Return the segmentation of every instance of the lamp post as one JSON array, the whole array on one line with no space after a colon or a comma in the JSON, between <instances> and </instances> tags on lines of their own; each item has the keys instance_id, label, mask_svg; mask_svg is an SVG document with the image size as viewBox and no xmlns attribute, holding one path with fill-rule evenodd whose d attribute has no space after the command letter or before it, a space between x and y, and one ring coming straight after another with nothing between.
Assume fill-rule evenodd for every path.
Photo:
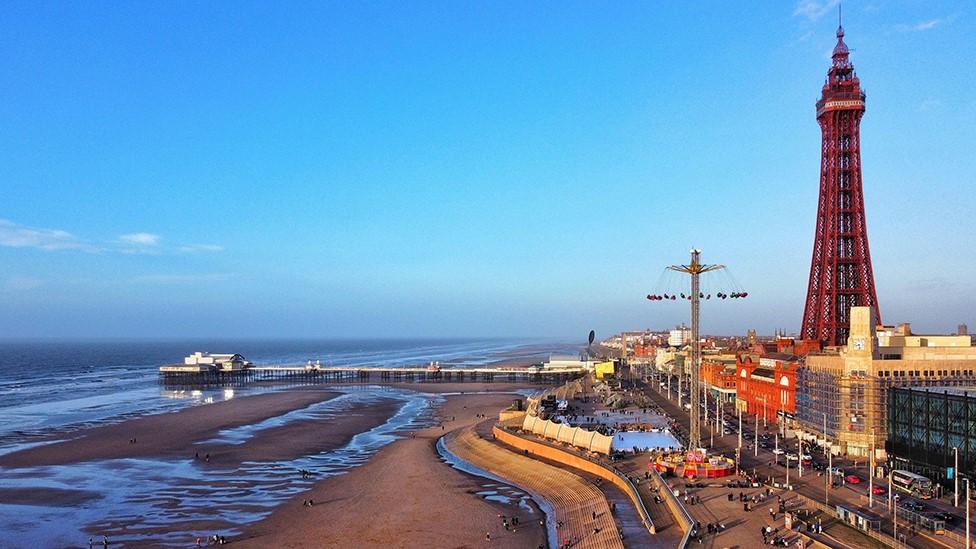
<instances>
[{"instance_id":1,"label":"lamp post","mask_svg":"<svg viewBox=\"0 0 976 549\"><path fill-rule=\"evenodd\" d=\"M897 503L900 498L900 495L894 495L894 504L892 508L893 510L893 534L897 542Z\"/></svg>"},{"instance_id":2,"label":"lamp post","mask_svg":"<svg viewBox=\"0 0 976 549\"><path fill-rule=\"evenodd\" d=\"M716 397L716 429L720 429L720 437L724 437L724 428L723 409L721 406L721 399Z\"/></svg>"},{"instance_id":3,"label":"lamp post","mask_svg":"<svg viewBox=\"0 0 976 549\"><path fill-rule=\"evenodd\" d=\"M826 455L829 450L828 449L827 438L828 440L827 433L827 415L824 411L823 416L823 421L824 443L824 454Z\"/></svg>"},{"instance_id":4,"label":"lamp post","mask_svg":"<svg viewBox=\"0 0 976 549\"><path fill-rule=\"evenodd\" d=\"M803 448L802 444L803 442L802 438L798 438L798 452L797 456L798 460L798 477L802 477L803 467L802 468L803 454Z\"/></svg>"},{"instance_id":5,"label":"lamp post","mask_svg":"<svg viewBox=\"0 0 976 549\"><path fill-rule=\"evenodd\" d=\"M875 465L875 428L871 427L871 454L869 457L869 508L873 508L873 480Z\"/></svg>"},{"instance_id":6,"label":"lamp post","mask_svg":"<svg viewBox=\"0 0 976 549\"><path fill-rule=\"evenodd\" d=\"M966 494L965 498L966 508L965 518L966 522L966 538L965 549L971 549L970 532L970 485L969 478L964 479L966 486Z\"/></svg>"},{"instance_id":7,"label":"lamp post","mask_svg":"<svg viewBox=\"0 0 976 549\"><path fill-rule=\"evenodd\" d=\"M893 486L892 479L892 472L889 467L888 482L888 506L891 510L893 503L892 499L893 497L892 490Z\"/></svg>"},{"instance_id":8,"label":"lamp post","mask_svg":"<svg viewBox=\"0 0 976 549\"><path fill-rule=\"evenodd\" d=\"M755 417L756 419L755 430L754 437L755 435L754 446L754 454L757 458L758 456L758 436L759 418L758 413Z\"/></svg>"},{"instance_id":9,"label":"lamp post","mask_svg":"<svg viewBox=\"0 0 976 549\"><path fill-rule=\"evenodd\" d=\"M958 473L959 469L958 462L958 447L953 447L954 455L954 467L953 471L954 483L954 507L958 507L959 491L959 486Z\"/></svg>"},{"instance_id":10,"label":"lamp post","mask_svg":"<svg viewBox=\"0 0 976 549\"><path fill-rule=\"evenodd\" d=\"M790 460L787 454L785 461L786 467L786 489L788 490L790 489L789 476L789 464Z\"/></svg>"},{"instance_id":11,"label":"lamp post","mask_svg":"<svg viewBox=\"0 0 976 549\"><path fill-rule=\"evenodd\" d=\"M738 433L737 431L738 438L738 442L736 452L736 461L737 473L739 473L740 465L742 442L742 412L741 408L738 408Z\"/></svg>"}]
</instances>

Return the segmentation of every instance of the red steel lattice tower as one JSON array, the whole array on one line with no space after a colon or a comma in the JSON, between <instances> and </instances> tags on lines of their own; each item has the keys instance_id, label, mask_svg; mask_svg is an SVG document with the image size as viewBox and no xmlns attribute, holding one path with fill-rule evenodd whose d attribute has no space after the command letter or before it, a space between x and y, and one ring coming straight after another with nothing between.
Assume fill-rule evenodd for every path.
<instances>
[{"instance_id":1,"label":"red steel lattice tower","mask_svg":"<svg viewBox=\"0 0 976 549\"><path fill-rule=\"evenodd\" d=\"M817 107L817 119L822 131L820 187L815 236L809 281L801 332L802 338L822 341L826 345L842 345L847 343L850 307L869 306L874 309L876 322L881 323L868 243L862 187L859 124L865 109L865 96L849 58L849 51L843 39L844 29L839 25L837 32L837 43L832 54L832 62Z\"/></svg>"}]
</instances>

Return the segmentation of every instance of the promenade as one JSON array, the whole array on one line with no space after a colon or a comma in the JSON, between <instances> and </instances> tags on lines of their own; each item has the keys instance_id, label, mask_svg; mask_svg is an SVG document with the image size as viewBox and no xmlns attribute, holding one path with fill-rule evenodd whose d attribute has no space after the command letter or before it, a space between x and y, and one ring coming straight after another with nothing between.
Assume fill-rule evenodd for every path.
<instances>
[{"instance_id":1,"label":"promenade","mask_svg":"<svg viewBox=\"0 0 976 549\"><path fill-rule=\"evenodd\" d=\"M606 497L597 487L577 474L512 451L482 436L476 427L470 426L448 434L444 441L446 447L461 459L505 479L518 487L544 499L553 506L554 520L562 526L556 528L560 544L582 549L623 549L624 545ZM490 419L480 425L490 425Z\"/></svg>"}]
</instances>

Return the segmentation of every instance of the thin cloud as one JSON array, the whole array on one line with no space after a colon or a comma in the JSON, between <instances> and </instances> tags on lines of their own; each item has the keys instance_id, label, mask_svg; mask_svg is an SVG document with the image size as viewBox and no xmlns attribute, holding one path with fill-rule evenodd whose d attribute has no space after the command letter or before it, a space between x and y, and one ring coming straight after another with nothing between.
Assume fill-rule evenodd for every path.
<instances>
[{"instance_id":1,"label":"thin cloud","mask_svg":"<svg viewBox=\"0 0 976 549\"><path fill-rule=\"evenodd\" d=\"M6 290L14 292L21 292L33 290L44 286L45 282L43 279L32 277L11 277L5 281L3 286Z\"/></svg>"},{"instance_id":2,"label":"thin cloud","mask_svg":"<svg viewBox=\"0 0 976 549\"><path fill-rule=\"evenodd\" d=\"M231 274L223 273L207 273L205 274L156 274L144 275L133 278L132 281L136 283L149 284L162 284L166 285L173 284L190 284L204 282L218 282L225 281L233 277Z\"/></svg>"},{"instance_id":3,"label":"thin cloud","mask_svg":"<svg viewBox=\"0 0 976 549\"><path fill-rule=\"evenodd\" d=\"M828 0L824 1L812 0L801 0L796 4L793 15L803 17L812 22L816 21L835 8L836 8L840 0Z\"/></svg>"},{"instance_id":4,"label":"thin cloud","mask_svg":"<svg viewBox=\"0 0 976 549\"><path fill-rule=\"evenodd\" d=\"M34 248L48 251L65 250L79 250L92 252L97 251L97 247L85 242L69 232L57 229L37 228L24 226L5 219L0 219L0 246L19 248Z\"/></svg>"},{"instance_id":5,"label":"thin cloud","mask_svg":"<svg viewBox=\"0 0 976 549\"><path fill-rule=\"evenodd\" d=\"M141 246L156 246L160 243L161 239L159 235L143 232L122 235L118 238L123 243Z\"/></svg>"},{"instance_id":6,"label":"thin cloud","mask_svg":"<svg viewBox=\"0 0 976 549\"><path fill-rule=\"evenodd\" d=\"M191 244L178 247L179 251L188 253L205 252L220 252L224 250L224 247L216 244Z\"/></svg>"},{"instance_id":7,"label":"thin cloud","mask_svg":"<svg viewBox=\"0 0 976 549\"><path fill-rule=\"evenodd\" d=\"M919 112L930 112L936 110L941 107L942 103L940 100L933 98L927 98L921 102L918 108Z\"/></svg>"},{"instance_id":8,"label":"thin cloud","mask_svg":"<svg viewBox=\"0 0 976 549\"><path fill-rule=\"evenodd\" d=\"M163 236L154 233L142 232L123 234L113 240L102 243L90 241L64 230L48 228L41 228L26 226L7 219L0 218L0 247L27 248L49 251L75 250L90 253L147 254L151 255L185 253L202 253L223 251L223 246L207 243L163 245Z\"/></svg>"},{"instance_id":9,"label":"thin cloud","mask_svg":"<svg viewBox=\"0 0 976 549\"><path fill-rule=\"evenodd\" d=\"M913 24L899 24L894 27L900 32L922 32L934 29L950 22L954 16L952 17L945 17L932 19L923 21Z\"/></svg>"}]
</instances>

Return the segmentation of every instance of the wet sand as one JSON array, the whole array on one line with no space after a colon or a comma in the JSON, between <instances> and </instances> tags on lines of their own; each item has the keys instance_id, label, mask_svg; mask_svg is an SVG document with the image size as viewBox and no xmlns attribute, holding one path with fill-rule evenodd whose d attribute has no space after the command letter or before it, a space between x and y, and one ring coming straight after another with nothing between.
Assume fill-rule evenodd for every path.
<instances>
[{"instance_id":1,"label":"wet sand","mask_svg":"<svg viewBox=\"0 0 976 549\"><path fill-rule=\"evenodd\" d=\"M416 432L414 437L402 439L385 447L366 464L342 475L325 479L278 508L267 518L245 528L244 534L233 539L234 546L257 548L276 547L482 547L487 545L486 532L491 534L490 546L533 548L545 543L545 530L538 522L545 517L537 510L533 513L514 505L490 502L475 494L487 480L460 472L440 460L435 447L437 439L445 433L480 421L476 414L495 415L516 397L510 394L494 395L450 395L439 411L444 428L436 427ZM450 393L449 385L459 385L468 393L484 390L499 390L502 384L426 384ZM518 516L522 524L514 531L504 529L499 515ZM311 498L316 505L306 508L301 502ZM419 384L403 385L420 391Z\"/></svg>"},{"instance_id":2,"label":"wet sand","mask_svg":"<svg viewBox=\"0 0 976 549\"><path fill-rule=\"evenodd\" d=\"M0 456L0 467L21 467L68 464L94 460L158 456L178 456L184 458L202 450L193 443L211 438L222 429L251 424L336 397L338 393L317 389L297 389L289 391L241 397L219 403L195 406L174 412L141 417L115 424L85 429L72 433L73 439L27 449Z\"/></svg>"},{"instance_id":3,"label":"wet sand","mask_svg":"<svg viewBox=\"0 0 976 549\"><path fill-rule=\"evenodd\" d=\"M341 447L348 443L355 435L383 424L397 412L402 403L394 400L383 400L373 404L364 404L342 412L340 416L323 420L311 419L291 422L283 426L262 430L244 444L234 445L228 444L216 445L196 444L202 456L205 450L210 456L210 463L221 467L236 466L245 461L284 461Z\"/></svg>"}]
</instances>

